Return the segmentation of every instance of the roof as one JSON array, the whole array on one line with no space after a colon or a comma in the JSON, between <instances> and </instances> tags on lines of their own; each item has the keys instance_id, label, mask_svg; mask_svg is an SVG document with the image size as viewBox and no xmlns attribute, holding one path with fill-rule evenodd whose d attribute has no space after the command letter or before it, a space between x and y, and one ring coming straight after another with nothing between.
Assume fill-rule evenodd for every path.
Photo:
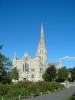
<instances>
[{"instance_id":1,"label":"roof","mask_svg":"<svg viewBox=\"0 0 75 100\"><path fill-rule=\"evenodd\" d=\"M56 68L56 66L60 66L60 62L52 62L48 63L49 66L54 65Z\"/></svg>"}]
</instances>

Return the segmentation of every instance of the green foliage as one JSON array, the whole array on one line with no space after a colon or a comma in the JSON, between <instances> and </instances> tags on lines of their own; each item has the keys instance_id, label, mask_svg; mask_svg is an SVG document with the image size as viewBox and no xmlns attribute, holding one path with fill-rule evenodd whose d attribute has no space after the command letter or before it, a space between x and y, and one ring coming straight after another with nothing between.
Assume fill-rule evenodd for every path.
<instances>
[{"instance_id":1,"label":"green foliage","mask_svg":"<svg viewBox=\"0 0 75 100\"><path fill-rule=\"evenodd\" d=\"M12 65L9 59L10 58L5 57L5 55L3 55L0 51L0 82L4 83L5 84L9 82L6 80L10 79L6 77L8 77L8 72L10 69L11 64ZM0 45L0 49L2 49L2 45Z\"/></svg>"},{"instance_id":2,"label":"green foliage","mask_svg":"<svg viewBox=\"0 0 75 100\"><path fill-rule=\"evenodd\" d=\"M61 67L63 68L59 69L58 74L58 79L68 80L66 79L68 79L68 75L69 73L67 68L65 67Z\"/></svg>"},{"instance_id":3,"label":"green foliage","mask_svg":"<svg viewBox=\"0 0 75 100\"><path fill-rule=\"evenodd\" d=\"M75 93L68 99L69 100L75 100Z\"/></svg>"},{"instance_id":4,"label":"green foliage","mask_svg":"<svg viewBox=\"0 0 75 100\"><path fill-rule=\"evenodd\" d=\"M8 74L10 73L8 72L6 76L3 77L2 83L5 84L10 84L12 80L11 79L11 78Z\"/></svg>"},{"instance_id":5,"label":"green foliage","mask_svg":"<svg viewBox=\"0 0 75 100\"><path fill-rule=\"evenodd\" d=\"M44 80L47 81L54 81L56 77L56 70L55 66L51 65L53 66L48 67L43 75Z\"/></svg>"},{"instance_id":6,"label":"green foliage","mask_svg":"<svg viewBox=\"0 0 75 100\"><path fill-rule=\"evenodd\" d=\"M12 79L18 80L19 76L19 75L18 71L16 67L15 66L12 70Z\"/></svg>"},{"instance_id":7,"label":"green foliage","mask_svg":"<svg viewBox=\"0 0 75 100\"><path fill-rule=\"evenodd\" d=\"M71 76L74 80L75 79L75 67L71 69Z\"/></svg>"},{"instance_id":8,"label":"green foliage","mask_svg":"<svg viewBox=\"0 0 75 100\"><path fill-rule=\"evenodd\" d=\"M0 45L0 49L2 49L2 46L4 45Z\"/></svg>"},{"instance_id":9,"label":"green foliage","mask_svg":"<svg viewBox=\"0 0 75 100\"><path fill-rule=\"evenodd\" d=\"M8 92L10 88L10 85L5 85L0 83L0 96L6 95Z\"/></svg>"},{"instance_id":10,"label":"green foliage","mask_svg":"<svg viewBox=\"0 0 75 100\"><path fill-rule=\"evenodd\" d=\"M52 92L56 89L57 91L59 88L62 89L64 88L64 86L56 82L34 82L36 83L32 82L22 82L24 83L19 83L8 85L6 85L0 84L0 96L2 96L8 100L8 99L12 99L17 98L20 94L22 98L25 97L23 98L28 97L30 97L32 93L34 97L35 96L41 95L39 94L42 92L44 94L48 92L48 91Z\"/></svg>"}]
</instances>

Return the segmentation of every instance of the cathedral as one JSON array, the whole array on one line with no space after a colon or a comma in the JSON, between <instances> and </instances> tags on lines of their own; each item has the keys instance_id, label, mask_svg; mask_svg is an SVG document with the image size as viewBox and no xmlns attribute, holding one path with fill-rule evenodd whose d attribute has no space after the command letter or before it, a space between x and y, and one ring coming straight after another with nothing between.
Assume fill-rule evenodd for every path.
<instances>
[{"instance_id":1,"label":"cathedral","mask_svg":"<svg viewBox=\"0 0 75 100\"><path fill-rule=\"evenodd\" d=\"M40 39L37 50L35 58L31 58L26 52L24 55L22 58L22 59L19 60L17 57L16 53L15 53L13 61L13 69L15 66L18 70L19 74L19 80L17 81L31 81L35 82L39 81L43 81L42 74L43 76L43 74L50 65L54 65L57 69L60 68L60 63L59 62L49 63L47 61L47 50L44 38L44 34L43 25L41 25L41 34Z\"/></svg>"}]
</instances>

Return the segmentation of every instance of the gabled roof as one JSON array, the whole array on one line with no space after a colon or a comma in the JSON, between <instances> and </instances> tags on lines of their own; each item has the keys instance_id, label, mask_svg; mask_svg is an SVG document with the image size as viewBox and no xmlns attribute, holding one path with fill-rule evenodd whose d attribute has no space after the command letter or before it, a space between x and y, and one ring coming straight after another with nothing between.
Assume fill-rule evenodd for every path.
<instances>
[{"instance_id":1,"label":"gabled roof","mask_svg":"<svg viewBox=\"0 0 75 100\"><path fill-rule=\"evenodd\" d=\"M25 53L22 59L29 59L31 57L26 53Z\"/></svg>"}]
</instances>

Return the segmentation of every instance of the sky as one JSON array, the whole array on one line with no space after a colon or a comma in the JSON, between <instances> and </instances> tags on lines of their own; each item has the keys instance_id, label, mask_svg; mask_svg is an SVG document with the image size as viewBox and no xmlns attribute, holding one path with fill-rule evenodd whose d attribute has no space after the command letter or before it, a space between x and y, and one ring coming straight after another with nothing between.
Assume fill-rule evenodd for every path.
<instances>
[{"instance_id":1,"label":"sky","mask_svg":"<svg viewBox=\"0 0 75 100\"><path fill-rule=\"evenodd\" d=\"M38 45L40 38L40 31L41 25L43 22L44 29L44 33L45 41L47 49L48 55L48 62L53 62L58 61L59 58L62 58L67 56L71 57L75 57L75 0L0 0L0 44L3 44L3 49L0 51L4 54L8 57L9 57L11 61L13 61L14 53L16 52L19 60L20 59L23 57L23 56L25 52L29 53L27 54L34 58L35 57L38 46ZM71 67L75 66L75 60L67 60L63 62L63 65L68 65L66 66Z\"/></svg>"}]
</instances>

